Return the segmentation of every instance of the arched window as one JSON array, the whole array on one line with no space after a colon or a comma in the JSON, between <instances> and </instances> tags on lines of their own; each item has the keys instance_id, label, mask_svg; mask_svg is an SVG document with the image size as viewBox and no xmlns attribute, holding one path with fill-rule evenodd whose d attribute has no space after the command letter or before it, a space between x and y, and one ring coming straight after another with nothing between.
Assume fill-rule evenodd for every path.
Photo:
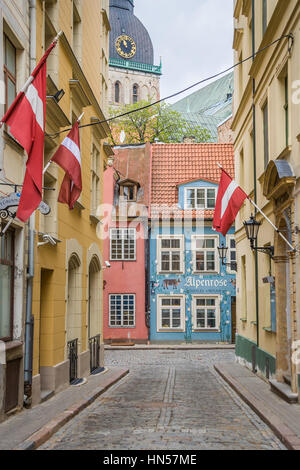
<instances>
[{"instance_id":1,"label":"arched window","mask_svg":"<svg viewBox=\"0 0 300 470\"><path fill-rule=\"evenodd\" d=\"M133 85L133 104L137 103L138 101L138 85L134 84L136 85Z\"/></svg>"},{"instance_id":2,"label":"arched window","mask_svg":"<svg viewBox=\"0 0 300 470\"><path fill-rule=\"evenodd\" d=\"M120 102L120 82L117 81L115 84L115 102L118 103Z\"/></svg>"}]
</instances>

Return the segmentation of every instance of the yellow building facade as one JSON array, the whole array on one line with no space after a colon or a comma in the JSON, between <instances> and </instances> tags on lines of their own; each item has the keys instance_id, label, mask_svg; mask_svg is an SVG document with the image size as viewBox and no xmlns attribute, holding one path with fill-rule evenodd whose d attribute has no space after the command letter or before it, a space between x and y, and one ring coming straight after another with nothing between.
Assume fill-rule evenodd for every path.
<instances>
[{"instance_id":1,"label":"yellow building facade","mask_svg":"<svg viewBox=\"0 0 300 470\"><path fill-rule=\"evenodd\" d=\"M103 286L102 271L103 265L101 240L97 235L99 228L98 208L102 201L102 179L107 157L113 153L105 141L109 131L108 126L105 122L80 129L83 191L73 210L57 202L58 196L64 173L56 164L51 164L44 176L44 200L51 208L51 215L45 216L35 213L35 229L36 233L32 312L34 320L32 400L35 404L68 386L72 380L88 376L92 369L103 365L102 308L102 296ZM47 85L46 130L44 164L47 164L67 134L55 134L66 128L70 128L83 112L82 125L104 120L107 108L108 60L108 36L110 28L108 16L108 0L36 0L36 54L38 61L59 31L63 32L47 63Z\"/></svg>"},{"instance_id":2,"label":"yellow building facade","mask_svg":"<svg viewBox=\"0 0 300 470\"><path fill-rule=\"evenodd\" d=\"M300 263L299 247L300 217L300 5L298 0L235 0L234 5L234 62L239 62L252 55L252 50L265 49L254 58L236 67L235 74L234 115L232 127L234 135L236 178L240 186L244 189L298 251L293 252L268 222L258 213L255 218L262 224L258 234L257 247L266 248L267 252L251 250L243 224L255 210L247 200L236 219L236 234L238 265L237 288L237 335L236 353L238 360L259 373L263 378L271 380L272 387L286 398L296 401L300 395ZM264 48L278 38L283 38L270 47ZM270 256L270 247L274 247L274 257Z\"/></svg>"}]
</instances>

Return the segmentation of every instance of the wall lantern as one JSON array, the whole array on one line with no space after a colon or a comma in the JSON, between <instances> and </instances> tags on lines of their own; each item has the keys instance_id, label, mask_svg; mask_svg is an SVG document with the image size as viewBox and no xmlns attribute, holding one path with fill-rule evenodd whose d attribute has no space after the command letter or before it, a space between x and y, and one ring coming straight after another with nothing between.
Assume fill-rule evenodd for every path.
<instances>
[{"instance_id":1,"label":"wall lantern","mask_svg":"<svg viewBox=\"0 0 300 470\"><path fill-rule=\"evenodd\" d=\"M237 271L237 263L235 262L226 263L226 260L228 251L228 247L225 246L223 242L221 246L216 249L218 249L219 257L221 261L223 266L230 266L230 269L233 271Z\"/></svg>"},{"instance_id":2,"label":"wall lantern","mask_svg":"<svg viewBox=\"0 0 300 470\"><path fill-rule=\"evenodd\" d=\"M244 225L246 232L247 237L250 242L251 249L257 251L262 252L269 255L272 259L274 256L274 246L259 247L255 246L257 245L257 241L259 229L261 225L261 222L258 222L253 215L251 215L250 220L244 222Z\"/></svg>"}]
</instances>

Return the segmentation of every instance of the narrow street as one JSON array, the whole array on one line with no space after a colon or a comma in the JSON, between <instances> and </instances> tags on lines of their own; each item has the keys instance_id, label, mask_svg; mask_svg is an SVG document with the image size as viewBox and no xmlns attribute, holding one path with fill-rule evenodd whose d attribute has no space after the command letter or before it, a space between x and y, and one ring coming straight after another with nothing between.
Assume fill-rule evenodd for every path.
<instances>
[{"instance_id":1,"label":"narrow street","mask_svg":"<svg viewBox=\"0 0 300 470\"><path fill-rule=\"evenodd\" d=\"M220 450L224 449L277 450L285 448L271 431L240 399L212 368L215 362L234 361L234 351L164 351L160 350L146 351L126 351L106 351L106 366L127 366L131 373L59 431L45 444L39 449L52 450L174 450Z\"/></svg>"}]
</instances>

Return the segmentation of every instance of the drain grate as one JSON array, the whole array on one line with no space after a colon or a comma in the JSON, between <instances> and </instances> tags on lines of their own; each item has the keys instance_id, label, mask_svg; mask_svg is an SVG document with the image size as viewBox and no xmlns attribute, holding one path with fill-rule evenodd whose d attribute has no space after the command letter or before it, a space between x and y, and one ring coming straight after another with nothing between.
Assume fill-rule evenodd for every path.
<instances>
[{"instance_id":1,"label":"drain grate","mask_svg":"<svg viewBox=\"0 0 300 470\"><path fill-rule=\"evenodd\" d=\"M91 374L92 375L96 375L104 371L106 369L103 367L98 367L98 368L92 371Z\"/></svg>"},{"instance_id":2,"label":"drain grate","mask_svg":"<svg viewBox=\"0 0 300 470\"><path fill-rule=\"evenodd\" d=\"M82 384L84 381L84 379L82 378L76 378L78 379L74 379L71 383L72 386L73 384L73 386Z\"/></svg>"}]
</instances>

